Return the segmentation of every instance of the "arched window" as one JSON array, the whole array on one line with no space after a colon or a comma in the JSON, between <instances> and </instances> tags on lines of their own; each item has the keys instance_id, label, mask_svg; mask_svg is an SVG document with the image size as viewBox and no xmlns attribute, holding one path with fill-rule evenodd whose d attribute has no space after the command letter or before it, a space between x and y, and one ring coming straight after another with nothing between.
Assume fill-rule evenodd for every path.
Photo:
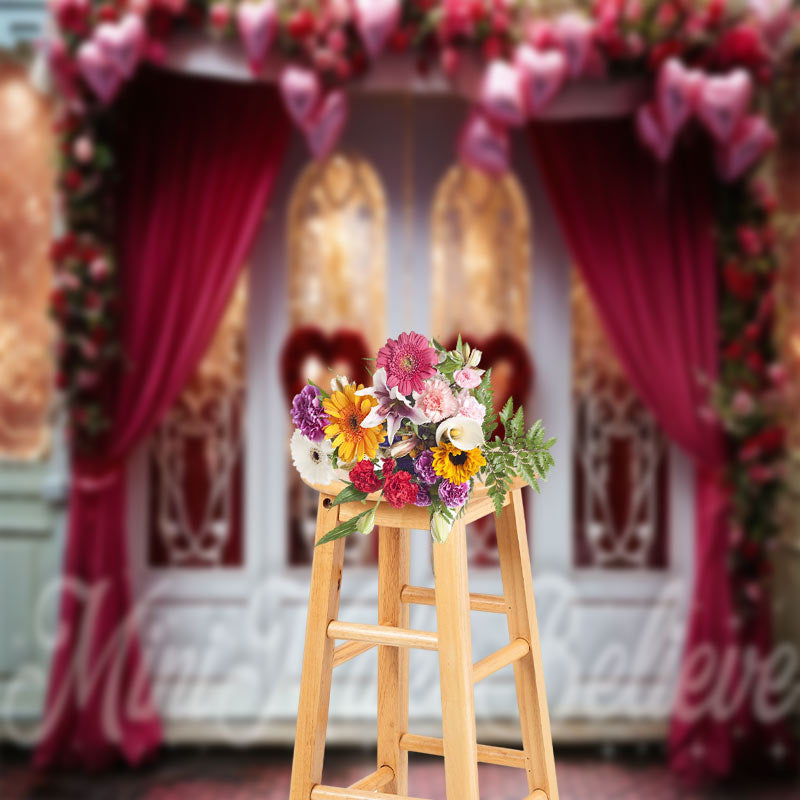
<instances>
[{"instance_id":1,"label":"arched window","mask_svg":"<svg viewBox=\"0 0 800 800\"><path fill-rule=\"evenodd\" d=\"M52 399L53 367L52 346L53 334L48 315L49 298L53 279L49 250L53 174L52 153L54 147L50 109L47 101L28 82L20 65L0 60L0 149L4 156L0 164L0 460L32 461L41 458L49 449L51 434L49 421Z\"/></svg>"},{"instance_id":2,"label":"arched window","mask_svg":"<svg viewBox=\"0 0 800 800\"><path fill-rule=\"evenodd\" d=\"M458 165L449 169L439 184L434 198L432 216L432 299L434 336L443 340L459 332L484 339L500 331L509 332L524 341L528 332L529 280L531 241L529 215L523 192L516 177L511 173L495 177L465 166Z\"/></svg>"},{"instance_id":3,"label":"arched window","mask_svg":"<svg viewBox=\"0 0 800 800\"><path fill-rule=\"evenodd\" d=\"M512 393L516 401L524 403L531 388L533 369L527 346L530 296L531 230L529 213L523 192L516 177L510 172L500 176L491 176L470 167L457 165L450 168L439 183L434 198L431 218L432 304L432 329L435 337L449 347L459 334L485 353L481 367L491 367L496 406L500 408ZM470 559L474 564L492 565L498 563L493 519L488 517L472 525L469 539Z\"/></svg>"},{"instance_id":4,"label":"arched window","mask_svg":"<svg viewBox=\"0 0 800 800\"><path fill-rule=\"evenodd\" d=\"M289 208L288 234L290 325L294 328L309 325L318 326L331 336L342 328L354 328L363 332L372 352L382 344L384 337L386 202L380 179L370 164L358 155L338 154L324 161L312 163L303 171L292 193Z\"/></svg>"},{"instance_id":5,"label":"arched window","mask_svg":"<svg viewBox=\"0 0 800 800\"><path fill-rule=\"evenodd\" d=\"M284 347L284 373L282 377L287 400L309 379L327 386L332 370L364 383L370 382L364 359L374 354L385 340L386 232L386 200L381 180L372 166L360 155L339 153L324 161L310 164L300 175L289 202L288 228L289 312L290 329ZM289 464L289 512L290 562L309 563L313 546L317 504L316 493L305 486ZM351 563L373 561L376 537L348 537L346 557Z\"/></svg>"}]
</instances>

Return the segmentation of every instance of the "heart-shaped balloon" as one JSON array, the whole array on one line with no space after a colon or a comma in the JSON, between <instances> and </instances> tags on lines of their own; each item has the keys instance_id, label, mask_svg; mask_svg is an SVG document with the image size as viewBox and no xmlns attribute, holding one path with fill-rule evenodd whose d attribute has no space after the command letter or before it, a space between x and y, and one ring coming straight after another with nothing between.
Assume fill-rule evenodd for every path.
<instances>
[{"instance_id":1,"label":"heart-shaped balloon","mask_svg":"<svg viewBox=\"0 0 800 800\"><path fill-rule=\"evenodd\" d=\"M476 110L470 115L459 136L458 145L459 158L466 164L482 170L491 174L501 174L507 171L510 159L510 142L508 132L506 127L490 119L483 113Z\"/></svg>"},{"instance_id":2,"label":"heart-shaped balloon","mask_svg":"<svg viewBox=\"0 0 800 800\"><path fill-rule=\"evenodd\" d=\"M145 25L138 14L129 13L116 23L103 23L98 26L93 37L105 55L114 65L123 78L128 79L132 77L137 67L143 51L146 33Z\"/></svg>"},{"instance_id":3,"label":"heart-shaped balloon","mask_svg":"<svg viewBox=\"0 0 800 800\"><path fill-rule=\"evenodd\" d=\"M774 45L784 38L791 29L792 0L748 0L748 7L751 12L758 22L767 40Z\"/></svg>"},{"instance_id":4,"label":"heart-shaped balloon","mask_svg":"<svg viewBox=\"0 0 800 800\"><path fill-rule=\"evenodd\" d=\"M517 69L511 64L505 61L496 59L489 64L485 73L480 91L480 101L486 113L493 119L504 124L517 126L522 124L525 120L525 112L522 97L520 75Z\"/></svg>"},{"instance_id":5,"label":"heart-shaped balloon","mask_svg":"<svg viewBox=\"0 0 800 800\"><path fill-rule=\"evenodd\" d=\"M743 120L728 143L718 148L716 159L718 170L723 179L730 182L738 179L754 165L775 145L776 139L775 133L765 118L761 115L752 115Z\"/></svg>"},{"instance_id":6,"label":"heart-shaped balloon","mask_svg":"<svg viewBox=\"0 0 800 800\"><path fill-rule=\"evenodd\" d=\"M753 91L753 83L750 74L741 67L726 75L714 76L704 76L701 81L698 93L696 108L697 115L718 142L725 143L729 141L743 119L751 102Z\"/></svg>"},{"instance_id":7,"label":"heart-shaped balloon","mask_svg":"<svg viewBox=\"0 0 800 800\"><path fill-rule=\"evenodd\" d=\"M77 50L77 61L82 77L101 101L106 104L114 98L120 87L122 78L115 65L106 55L96 40L88 39Z\"/></svg>"},{"instance_id":8,"label":"heart-shaped balloon","mask_svg":"<svg viewBox=\"0 0 800 800\"><path fill-rule=\"evenodd\" d=\"M542 51L527 45L522 45L515 51L515 65L519 73L524 105L528 115L534 117L540 114L552 101L564 85L567 75L567 64L565 55L559 50Z\"/></svg>"},{"instance_id":9,"label":"heart-shaped balloon","mask_svg":"<svg viewBox=\"0 0 800 800\"><path fill-rule=\"evenodd\" d=\"M636 130L641 141L655 156L660 162L667 162L672 152L674 144L674 136L664 125L654 104L650 103L640 107L637 111L636 118Z\"/></svg>"},{"instance_id":10,"label":"heart-shaped balloon","mask_svg":"<svg viewBox=\"0 0 800 800\"><path fill-rule=\"evenodd\" d=\"M262 68L267 54L274 40L277 29L277 9L274 0L261 0L257 2L241 2L237 5L236 16L238 30L247 56L249 68L253 74L258 74Z\"/></svg>"},{"instance_id":11,"label":"heart-shaped balloon","mask_svg":"<svg viewBox=\"0 0 800 800\"><path fill-rule=\"evenodd\" d=\"M679 59L672 57L663 62L658 74L656 92L656 103L661 121L666 129L673 135L680 130L692 114L696 104L699 90L703 79L702 73L696 70L687 69Z\"/></svg>"},{"instance_id":12,"label":"heart-shaped balloon","mask_svg":"<svg viewBox=\"0 0 800 800\"><path fill-rule=\"evenodd\" d=\"M337 329L328 335L317 326L303 326L296 329L288 336L281 351L280 366L283 387L288 403L306 384L309 377L323 385L321 378L330 377L329 369L347 376L350 381L367 384L372 382L366 365L370 351L362 333L348 329Z\"/></svg>"},{"instance_id":13,"label":"heart-shaped balloon","mask_svg":"<svg viewBox=\"0 0 800 800\"><path fill-rule=\"evenodd\" d=\"M349 106L347 95L341 90L337 89L329 93L319 105L304 129L307 143L315 159L320 160L327 158L336 146L347 121L349 113Z\"/></svg>"},{"instance_id":14,"label":"heart-shaped balloon","mask_svg":"<svg viewBox=\"0 0 800 800\"><path fill-rule=\"evenodd\" d=\"M299 127L304 129L319 104L322 90L318 75L313 70L293 65L283 67L279 79L279 85L286 108L290 116Z\"/></svg>"},{"instance_id":15,"label":"heart-shaped balloon","mask_svg":"<svg viewBox=\"0 0 800 800\"><path fill-rule=\"evenodd\" d=\"M400 0L353 0L355 15L355 23L360 36L369 55L373 59L379 55L391 35L397 27L400 17L401 7Z\"/></svg>"},{"instance_id":16,"label":"heart-shaped balloon","mask_svg":"<svg viewBox=\"0 0 800 800\"><path fill-rule=\"evenodd\" d=\"M593 24L588 18L577 12L569 12L559 16L555 21L553 27L553 33L566 57L569 75L574 78L582 75L589 59L593 43Z\"/></svg>"}]
</instances>

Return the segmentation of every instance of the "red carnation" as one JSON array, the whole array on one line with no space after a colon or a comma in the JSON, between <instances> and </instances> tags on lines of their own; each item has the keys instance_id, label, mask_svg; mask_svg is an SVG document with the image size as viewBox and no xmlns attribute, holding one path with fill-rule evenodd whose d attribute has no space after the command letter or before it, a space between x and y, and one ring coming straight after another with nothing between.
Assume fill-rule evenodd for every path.
<instances>
[{"instance_id":1,"label":"red carnation","mask_svg":"<svg viewBox=\"0 0 800 800\"><path fill-rule=\"evenodd\" d=\"M396 466L395 460L391 458L383 459L382 468L382 474L384 478L388 478L395 470Z\"/></svg>"},{"instance_id":2,"label":"red carnation","mask_svg":"<svg viewBox=\"0 0 800 800\"><path fill-rule=\"evenodd\" d=\"M417 486L412 481L409 473L401 470L391 475L387 478L384 490L384 497L394 509L399 509L408 504L413 504L417 496Z\"/></svg>"},{"instance_id":3,"label":"red carnation","mask_svg":"<svg viewBox=\"0 0 800 800\"><path fill-rule=\"evenodd\" d=\"M382 482L375 472L374 467L371 461L364 459L357 463L349 472L349 479L359 491L370 493L376 491L381 488Z\"/></svg>"}]
</instances>

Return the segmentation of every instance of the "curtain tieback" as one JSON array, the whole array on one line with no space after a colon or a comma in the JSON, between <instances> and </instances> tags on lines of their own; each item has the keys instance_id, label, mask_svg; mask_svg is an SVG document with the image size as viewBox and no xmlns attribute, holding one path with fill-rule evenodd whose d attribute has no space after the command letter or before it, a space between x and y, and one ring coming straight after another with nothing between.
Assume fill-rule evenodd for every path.
<instances>
[{"instance_id":1,"label":"curtain tieback","mask_svg":"<svg viewBox=\"0 0 800 800\"><path fill-rule=\"evenodd\" d=\"M114 467L102 473L78 476L75 480L75 485L78 490L85 493L92 494L99 493L111 487L117 481L122 477L122 469L119 467Z\"/></svg>"}]
</instances>

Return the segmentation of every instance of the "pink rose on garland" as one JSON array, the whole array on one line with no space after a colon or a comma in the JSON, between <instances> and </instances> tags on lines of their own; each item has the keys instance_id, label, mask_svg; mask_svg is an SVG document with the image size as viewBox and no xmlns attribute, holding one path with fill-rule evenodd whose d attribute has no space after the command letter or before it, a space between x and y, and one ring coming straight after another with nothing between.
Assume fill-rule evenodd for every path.
<instances>
[{"instance_id":1,"label":"pink rose on garland","mask_svg":"<svg viewBox=\"0 0 800 800\"><path fill-rule=\"evenodd\" d=\"M424 380L435 375L438 356L425 337L414 332L400 334L396 340L390 338L378 352L376 366L386 368L388 388L397 387L402 395L409 395L412 391L421 392L424 386Z\"/></svg>"},{"instance_id":2,"label":"pink rose on garland","mask_svg":"<svg viewBox=\"0 0 800 800\"><path fill-rule=\"evenodd\" d=\"M430 422L439 422L456 414L458 409L458 403L447 381L437 377L426 381L423 389L417 398L415 407L421 410Z\"/></svg>"}]
</instances>

